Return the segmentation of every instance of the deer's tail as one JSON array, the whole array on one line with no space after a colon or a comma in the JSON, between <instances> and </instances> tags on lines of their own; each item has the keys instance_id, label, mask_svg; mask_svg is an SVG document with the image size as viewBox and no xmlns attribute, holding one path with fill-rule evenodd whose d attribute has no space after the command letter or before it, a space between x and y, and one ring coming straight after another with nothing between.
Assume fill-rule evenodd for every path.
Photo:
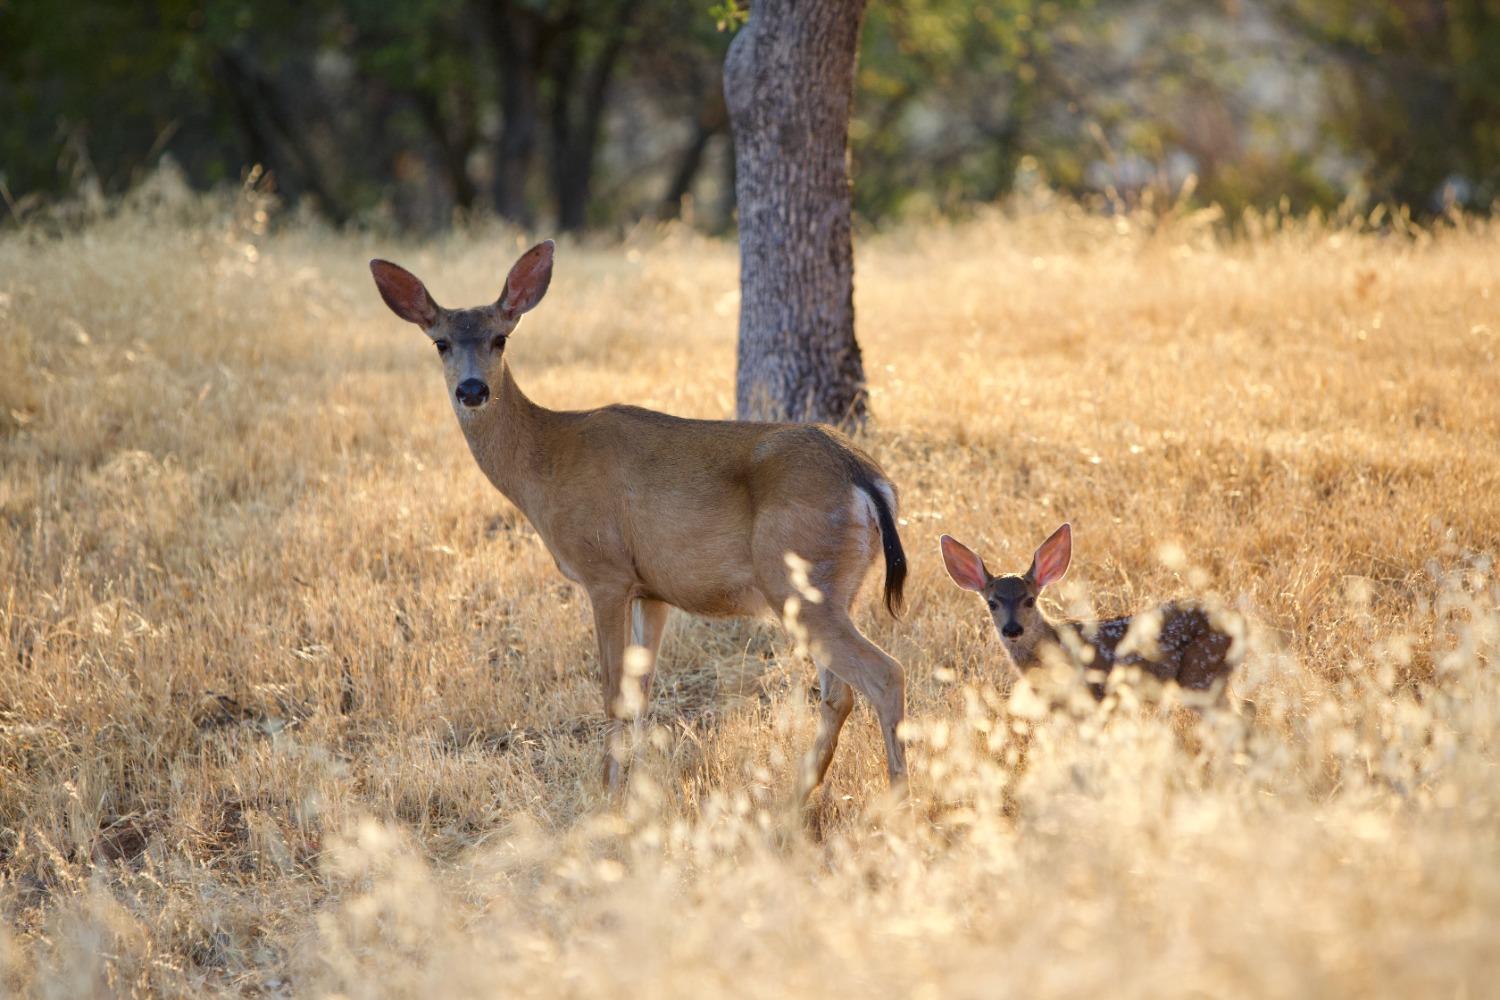
<instances>
[{"instance_id":1,"label":"deer's tail","mask_svg":"<svg viewBox=\"0 0 1500 1000\"><path fill-rule=\"evenodd\" d=\"M895 494L890 482L862 474L856 480L856 486L868 495L875 509L881 536L886 570L884 589L884 605L893 618L899 618L903 603L903 590L907 572L906 556L900 539L895 518Z\"/></svg>"}]
</instances>

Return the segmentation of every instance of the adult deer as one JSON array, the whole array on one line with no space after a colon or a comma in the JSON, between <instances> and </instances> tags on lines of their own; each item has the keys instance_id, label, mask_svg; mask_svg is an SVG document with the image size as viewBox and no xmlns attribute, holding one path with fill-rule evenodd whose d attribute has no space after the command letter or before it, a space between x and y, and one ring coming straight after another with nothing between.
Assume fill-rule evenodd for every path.
<instances>
[{"instance_id":1,"label":"adult deer","mask_svg":"<svg viewBox=\"0 0 1500 1000\"><path fill-rule=\"evenodd\" d=\"M419 326L432 339L442 359L449 396L468 446L485 476L531 521L563 575L583 587L593 608L607 727L604 780L613 791L623 782L621 748L629 709L621 696L627 647L644 650L643 695L647 694L670 607L702 615L736 616L776 612L805 644L817 665L822 699L817 736L798 781L804 798L822 782L857 690L872 702L883 735L891 786L902 787L907 767L898 729L905 710L902 666L857 630L850 616L851 604L879 550L885 554L885 605L896 615L907 566L895 523L896 491L875 462L834 430L817 426L684 419L621 404L583 411L553 411L531 402L516 384L503 352L521 317L541 301L551 280L555 246L548 240L530 249L514 264L496 303L451 310L438 305L417 277L393 263L375 259L370 266L380 294L396 315Z\"/></svg>"}]
</instances>

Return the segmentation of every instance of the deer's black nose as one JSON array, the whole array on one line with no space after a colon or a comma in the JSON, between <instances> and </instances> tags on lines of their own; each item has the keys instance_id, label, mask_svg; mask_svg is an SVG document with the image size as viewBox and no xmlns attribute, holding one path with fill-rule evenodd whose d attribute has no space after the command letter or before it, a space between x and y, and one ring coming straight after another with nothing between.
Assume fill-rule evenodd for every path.
<instances>
[{"instance_id":1,"label":"deer's black nose","mask_svg":"<svg viewBox=\"0 0 1500 1000\"><path fill-rule=\"evenodd\" d=\"M1023 634L1023 628L1019 623L1011 622L1002 627L1002 635L1008 638L1017 638Z\"/></svg>"},{"instance_id":2,"label":"deer's black nose","mask_svg":"<svg viewBox=\"0 0 1500 1000\"><path fill-rule=\"evenodd\" d=\"M457 399L467 407L477 407L481 405L489 398L489 388L482 380L471 378L463 381L456 387L455 394Z\"/></svg>"}]
</instances>

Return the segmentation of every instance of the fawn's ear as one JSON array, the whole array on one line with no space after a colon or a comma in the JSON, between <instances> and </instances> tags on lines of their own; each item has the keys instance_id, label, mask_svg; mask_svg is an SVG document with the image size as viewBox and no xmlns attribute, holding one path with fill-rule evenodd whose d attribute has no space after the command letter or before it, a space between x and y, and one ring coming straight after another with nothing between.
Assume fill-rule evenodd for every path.
<instances>
[{"instance_id":1,"label":"fawn's ear","mask_svg":"<svg viewBox=\"0 0 1500 1000\"><path fill-rule=\"evenodd\" d=\"M430 296L421 280L404 268L384 260L376 259L370 261L370 267L377 287L383 299L396 315L427 330L438 320L441 309Z\"/></svg>"},{"instance_id":2,"label":"fawn's ear","mask_svg":"<svg viewBox=\"0 0 1500 1000\"><path fill-rule=\"evenodd\" d=\"M552 272L555 248L553 241L545 240L522 255L513 266L508 276L498 304L502 312L508 317L517 317L533 308L540 302L548 288Z\"/></svg>"},{"instance_id":3,"label":"fawn's ear","mask_svg":"<svg viewBox=\"0 0 1500 1000\"><path fill-rule=\"evenodd\" d=\"M979 556L960 542L945 533L939 540L945 566L950 576L959 587L972 591L982 591L989 581L989 576Z\"/></svg>"},{"instance_id":4,"label":"fawn's ear","mask_svg":"<svg viewBox=\"0 0 1500 1000\"><path fill-rule=\"evenodd\" d=\"M1071 556L1071 528L1069 523L1064 523L1039 547L1034 556L1033 562L1027 574L1035 586L1039 590L1062 578L1069 567Z\"/></svg>"}]
</instances>

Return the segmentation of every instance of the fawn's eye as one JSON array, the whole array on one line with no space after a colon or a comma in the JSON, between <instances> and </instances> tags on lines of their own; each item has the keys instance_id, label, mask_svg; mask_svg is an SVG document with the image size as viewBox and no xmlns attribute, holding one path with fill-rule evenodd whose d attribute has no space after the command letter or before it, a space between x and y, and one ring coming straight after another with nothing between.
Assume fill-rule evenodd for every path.
<instances>
[{"instance_id":1,"label":"fawn's eye","mask_svg":"<svg viewBox=\"0 0 1500 1000\"><path fill-rule=\"evenodd\" d=\"M440 355L445 354L449 351L451 344L446 340L435 340L435 345Z\"/></svg>"},{"instance_id":2,"label":"fawn's eye","mask_svg":"<svg viewBox=\"0 0 1500 1000\"><path fill-rule=\"evenodd\" d=\"M997 610L999 605L997 600L992 598L987 600L987 604L991 610Z\"/></svg>"},{"instance_id":3,"label":"fawn's eye","mask_svg":"<svg viewBox=\"0 0 1500 1000\"><path fill-rule=\"evenodd\" d=\"M503 350L506 342L506 335L502 334L494 337L491 342L491 349L496 351Z\"/></svg>"},{"instance_id":4,"label":"fawn's eye","mask_svg":"<svg viewBox=\"0 0 1500 1000\"><path fill-rule=\"evenodd\" d=\"M1037 600L1033 597L1030 597L1025 600L1025 606L1029 608L1034 606Z\"/></svg>"}]
</instances>

